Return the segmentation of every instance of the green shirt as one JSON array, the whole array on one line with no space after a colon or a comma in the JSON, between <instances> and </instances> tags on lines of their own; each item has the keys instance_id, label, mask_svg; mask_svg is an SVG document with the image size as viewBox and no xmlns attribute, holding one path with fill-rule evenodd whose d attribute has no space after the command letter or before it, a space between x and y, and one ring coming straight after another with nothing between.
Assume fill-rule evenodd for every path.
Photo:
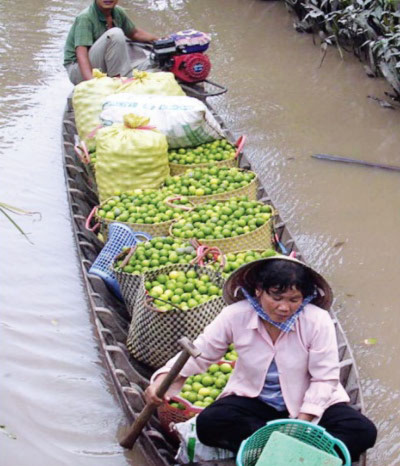
<instances>
[{"instance_id":1,"label":"green shirt","mask_svg":"<svg viewBox=\"0 0 400 466\"><path fill-rule=\"evenodd\" d=\"M76 47L81 46L90 47L107 29L106 18L94 1L91 5L81 12L76 18L72 26L68 35L64 50L64 65L77 62L76 51ZM113 25L123 30L126 36L130 36L135 27L122 8L116 5L112 11Z\"/></svg>"}]
</instances>

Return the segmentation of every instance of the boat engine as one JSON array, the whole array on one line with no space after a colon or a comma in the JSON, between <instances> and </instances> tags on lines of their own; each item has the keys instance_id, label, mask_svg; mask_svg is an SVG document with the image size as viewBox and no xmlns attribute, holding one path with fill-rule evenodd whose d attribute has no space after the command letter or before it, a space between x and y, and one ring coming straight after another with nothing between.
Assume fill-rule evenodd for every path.
<instances>
[{"instance_id":1,"label":"boat engine","mask_svg":"<svg viewBox=\"0 0 400 466\"><path fill-rule=\"evenodd\" d=\"M211 64L209 58L204 52L208 49L210 41L210 35L190 29L173 34L166 38L153 42L153 48L152 59L160 69L172 72L178 79L186 83L196 83L206 80L211 70Z\"/></svg>"}]
</instances>

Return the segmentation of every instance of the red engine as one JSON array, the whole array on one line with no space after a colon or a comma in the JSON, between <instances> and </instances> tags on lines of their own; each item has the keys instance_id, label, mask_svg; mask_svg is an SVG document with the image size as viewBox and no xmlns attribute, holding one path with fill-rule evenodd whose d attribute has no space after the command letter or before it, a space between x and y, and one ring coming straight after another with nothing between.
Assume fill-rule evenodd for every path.
<instances>
[{"instance_id":1,"label":"red engine","mask_svg":"<svg viewBox=\"0 0 400 466\"><path fill-rule=\"evenodd\" d=\"M197 82L205 80L209 74L211 69L211 64L208 56L202 53L190 53L188 54L173 56L173 64L170 71L179 79L185 82Z\"/></svg>"},{"instance_id":2,"label":"red engine","mask_svg":"<svg viewBox=\"0 0 400 466\"><path fill-rule=\"evenodd\" d=\"M155 41L153 45L153 52L152 57L155 63L162 69L170 71L180 80L187 83L194 83L204 81L209 75L211 68L211 64L209 58L204 53L208 48L210 41L210 36L205 33L189 29L171 35L167 38Z\"/></svg>"}]
</instances>

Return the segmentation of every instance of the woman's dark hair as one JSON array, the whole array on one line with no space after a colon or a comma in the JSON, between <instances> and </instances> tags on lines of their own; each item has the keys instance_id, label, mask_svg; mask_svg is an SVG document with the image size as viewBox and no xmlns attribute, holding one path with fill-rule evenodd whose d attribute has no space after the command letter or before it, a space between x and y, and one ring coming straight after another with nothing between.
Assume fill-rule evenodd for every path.
<instances>
[{"instance_id":1,"label":"woman's dark hair","mask_svg":"<svg viewBox=\"0 0 400 466\"><path fill-rule=\"evenodd\" d=\"M316 287L313 276L307 268L297 263L285 260L269 260L252 269L243 277L244 281L243 285L253 296L256 288L264 290L268 293L272 288L279 293L283 293L293 288L295 288L301 292L304 298L314 293Z\"/></svg>"}]
</instances>

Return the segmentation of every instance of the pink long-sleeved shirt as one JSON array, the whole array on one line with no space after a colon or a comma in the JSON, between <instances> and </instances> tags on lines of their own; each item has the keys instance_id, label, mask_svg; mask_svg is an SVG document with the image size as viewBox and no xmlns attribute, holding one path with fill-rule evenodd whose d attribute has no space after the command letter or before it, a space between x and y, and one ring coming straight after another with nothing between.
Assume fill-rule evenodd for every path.
<instances>
[{"instance_id":1,"label":"pink long-sleeved shirt","mask_svg":"<svg viewBox=\"0 0 400 466\"><path fill-rule=\"evenodd\" d=\"M318 422L325 409L338 402L348 402L349 398L339 380L339 368L338 353L335 329L328 312L309 303L300 314L292 330L287 333L281 333L274 344L260 318L247 301L240 301L225 308L194 342L202 354L196 359L190 358L180 373L184 377L205 371L209 365L220 360L226 351L229 344L233 343L239 356L235 369L220 397L234 394L251 398L258 397L263 387L268 369L274 357L277 364L281 389L285 403L291 417L296 418L300 412L315 415L314 422ZM165 366L154 373L152 381L158 374L168 372L177 356L167 362ZM170 395L180 389L176 385L169 393Z\"/></svg>"}]
</instances>

